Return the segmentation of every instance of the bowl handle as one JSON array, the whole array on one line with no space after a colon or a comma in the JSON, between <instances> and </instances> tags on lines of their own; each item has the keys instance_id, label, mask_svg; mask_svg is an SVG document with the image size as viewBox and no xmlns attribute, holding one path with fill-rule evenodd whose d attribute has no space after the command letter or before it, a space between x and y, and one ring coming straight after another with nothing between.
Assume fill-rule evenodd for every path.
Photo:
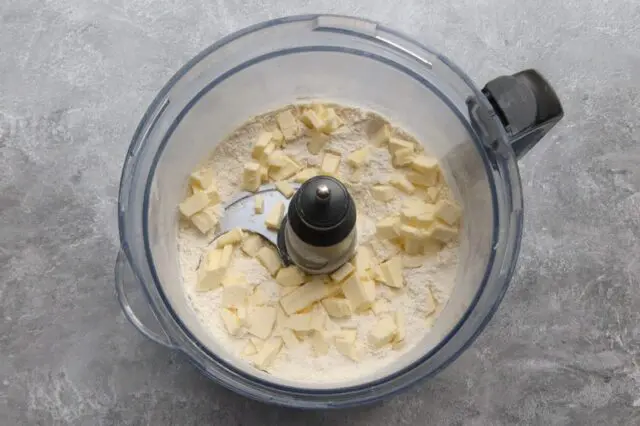
<instances>
[{"instance_id":1,"label":"bowl handle","mask_svg":"<svg viewBox=\"0 0 640 426\"><path fill-rule=\"evenodd\" d=\"M156 328L160 329L161 333L154 331L143 323L135 313L127 297L125 286L130 286L133 284L140 285L130 266L123 251L119 251L116 261L115 268L115 286L116 296L123 312L125 316L133 326L139 330L142 334L151 340L161 345L171 349L176 349L176 347L162 329L154 314L154 319L158 324Z\"/></svg>"}]
</instances>

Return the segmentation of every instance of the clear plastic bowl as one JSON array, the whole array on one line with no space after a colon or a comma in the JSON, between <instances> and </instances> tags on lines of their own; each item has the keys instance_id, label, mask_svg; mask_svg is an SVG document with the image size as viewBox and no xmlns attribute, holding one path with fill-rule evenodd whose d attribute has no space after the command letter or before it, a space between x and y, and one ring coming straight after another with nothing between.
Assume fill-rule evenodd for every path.
<instances>
[{"instance_id":1,"label":"clear plastic bowl","mask_svg":"<svg viewBox=\"0 0 640 426\"><path fill-rule=\"evenodd\" d=\"M520 244L522 225L522 202L520 178L509 136L488 100L461 71L442 56L400 34L375 23L350 17L313 15L279 19L247 28L212 45L179 70L156 97L141 121L129 149L122 174L118 210L121 247L116 266L116 290L126 316L147 338L184 353L207 377L239 393L261 401L302 408L346 407L380 400L438 372L455 359L483 329L501 301L513 272ZM423 341L392 365L364 378L335 387L286 382L252 369L220 347L198 321L182 290L177 248L177 206L185 192L187 176L218 142L250 117L287 104L319 99L374 110L413 134L441 162L447 180L465 209L456 286L445 309ZM140 306L134 310L127 299L127 292L141 287L154 318L140 321Z\"/></svg>"}]
</instances>

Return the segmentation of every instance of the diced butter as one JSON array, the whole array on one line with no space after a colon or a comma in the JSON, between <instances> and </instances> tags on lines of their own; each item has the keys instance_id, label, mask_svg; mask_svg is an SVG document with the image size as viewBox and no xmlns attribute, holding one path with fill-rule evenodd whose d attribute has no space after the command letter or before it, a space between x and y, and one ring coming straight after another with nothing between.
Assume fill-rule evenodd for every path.
<instances>
[{"instance_id":1,"label":"diced butter","mask_svg":"<svg viewBox=\"0 0 640 426\"><path fill-rule=\"evenodd\" d=\"M413 269L418 268L424 265L426 260L422 257L418 256L407 255L402 256L402 264L404 268L409 269Z\"/></svg>"},{"instance_id":2,"label":"diced butter","mask_svg":"<svg viewBox=\"0 0 640 426\"><path fill-rule=\"evenodd\" d=\"M242 251L251 257L255 257L260 248L263 246L262 240L260 236L256 234L249 234L243 242L241 246Z\"/></svg>"},{"instance_id":3,"label":"diced butter","mask_svg":"<svg viewBox=\"0 0 640 426\"><path fill-rule=\"evenodd\" d=\"M397 254L401 250L398 246L390 241L386 240L376 240L371 240L370 244L375 254L375 257L381 261L384 261Z\"/></svg>"},{"instance_id":4,"label":"diced butter","mask_svg":"<svg viewBox=\"0 0 640 426\"><path fill-rule=\"evenodd\" d=\"M353 265L349 262L347 262L331 274L330 273L330 278L335 282L340 283L346 279L350 274L352 274L355 269Z\"/></svg>"},{"instance_id":5,"label":"diced butter","mask_svg":"<svg viewBox=\"0 0 640 426\"><path fill-rule=\"evenodd\" d=\"M449 225L453 225L457 223L461 215L461 210L456 204L449 200L444 199L437 202L435 206L435 210L434 215Z\"/></svg>"},{"instance_id":6,"label":"diced butter","mask_svg":"<svg viewBox=\"0 0 640 426\"><path fill-rule=\"evenodd\" d=\"M276 189L281 193L287 198L289 198L295 193L295 189L294 188L289 182L285 181L278 181L276 182L275 183Z\"/></svg>"},{"instance_id":7,"label":"diced butter","mask_svg":"<svg viewBox=\"0 0 640 426\"><path fill-rule=\"evenodd\" d=\"M273 136L271 132L261 132L253 148L252 153L252 157L257 160L261 160L265 154L265 150L266 148L272 140L272 136Z\"/></svg>"},{"instance_id":8,"label":"diced butter","mask_svg":"<svg viewBox=\"0 0 640 426\"><path fill-rule=\"evenodd\" d=\"M406 253L410 255L418 255L423 253L425 244L425 240L416 238L409 237L405 237L403 242L403 246Z\"/></svg>"},{"instance_id":9,"label":"diced butter","mask_svg":"<svg viewBox=\"0 0 640 426\"><path fill-rule=\"evenodd\" d=\"M210 291L220 286L226 273L226 267L221 265L222 249L217 249L209 252L206 258L198 271L198 280L197 291L202 292Z\"/></svg>"},{"instance_id":10,"label":"diced butter","mask_svg":"<svg viewBox=\"0 0 640 426\"><path fill-rule=\"evenodd\" d=\"M267 144L267 145L264 149L263 154L260 160L259 161L261 165L263 165L267 164L268 157L276 150L276 145L273 141Z\"/></svg>"},{"instance_id":11,"label":"diced butter","mask_svg":"<svg viewBox=\"0 0 640 426\"><path fill-rule=\"evenodd\" d=\"M284 136L280 130L276 128L276 129L271 130L272 137L271 140L278 146L282 146L284 142Z\"/></svg>"},{"instance_id":12,"label":"diced butter","mask_svg":"<svg viewBox=\"0 0 640 426\"><path fill-rule=\"evenodd\" d=\"M267 166L263 165L261 165L260 168L260 179L262 183L264 183L268 182L269 178L269 170Z\"/></svg>"},{"instance_id":13,"label":"diced butter","mask_svg":"<svg viewBox=\"0 0 640 426\"><path fill-rule=\"evenodd\" d=\"M244 283L240 283L238 284L225 286L223 289L222 298L222 306L229 308L238 308L246 305L249 294L249 287Z\"/></svg>"},{"instance_id":14,"label":"diced butter","mask_svg":"<svg viewBox=\"0 0 640 426\"><path fill-rule=\"evenodd\" d=\"M389 302L387 300L383 299L379 299L375 301L376 302L372 305L371 309L374 313L375 314L379 316L380 315L391 311L391 306Z\"/></svg>"},{"instance_id":15,"label":"diced butter","mask_svg":"<svg viewBox=\"0 0 640 426\"><path fill-rule=\"evenodd\" d=\"M356 344L357 330L341 330L335 337L335 345L337 350L342 354L355 361L359 361L359 357L357 351Z\"/></svg>"},{"instance_id":16,"label":"diced butter","mask_svg":"<svg viewBox=\"0 0 640 426\"><path fill-rule=\"evenodd\" d=\"M311 329L321 331L325 330L325 325L328 320L328 316L326 312L321 304L316 304L314 308L311 313L312 318L311 321Z\"/></svg>"},{"instance_id":17,"label":"diced butter","mask_svg":"<svg viewBox=\"0 0 640 426\"><path fill-rule=\"evenodd\" d=\"M435 179L428 175L417 172L413 170L409 170L405 175L408 181L415 185L423 187L428 187L436 184L437 180L437 174Z\"/></svg>"},{"instance_id":18,"label":"diced butter","mask_svg":"<svg viewBox=\"0 0 640 426\"><path fill-rule=\"evenodd\" d=\"M394 187L387 185L374 185L371 189L372 196L375 200L385 202L389 201L394 198L395 192Z\"/></svg>"},{"instance_id":19,"label":"diced butter","mask_svg":"<svg viewBox=\"0 0 640 426\"><path fill-rule=\"evenodd\" d=\"M355 167L360 167L368 163L369 157L369 151L367 147L365 147L354 151L347 156L347 162L350 166Z\"/></svg>"},{"instance_id":20,"label":"diced butter","mask_svg":"<svg viewBox=\"0 0 640 426\"><path fill-rule=\"evenodd\" d=\"M237 227L219 237L216 241L216 247L223 247L226 245L231 245L236 244L242 241L244 234L240 228Z\"/></svg>"},{"instance_id":21,"label":"diced butter","mask_svg":"<svg viewBox=\"0 0 640 426\"><path fill-rule=\"evenodd\" d=\"M401 139L392 137L389 141L389 152L395 156L397 152L402 149L407 149L413 152L415 151L415 147L414 143Z\"/></svg>"},{"instance_id":22,"label":"diced butter","mask_svg":"<svg viewBox=\"0 0 640 426\"><path fill-rule=\"evenodd\" d=\"M205 234L212 229L217 225L219 220L215 213L213 209L205 208L205 209L191 216L190 220L195 227L202 233Z\"/></svg>"},{"instance_id":23,"label":"diced butter","mask_svg":"<svg viewBox=\"0 0 640 426\"><path fill-rule=\"evenodd\" d=\"M222 252L220 260L220 266L224 268L228 268L231 262L232 257L234 249L234 245L226 245L222 248Z\"/></svg>"},{"instance_id":24,"label":"diced butter","mask_svg":"<svg viewBox=\"0 0 640 426\"><path fill-rule=\"evenodd\" d=\"M438 163L435 158L429 157L423 155L419 155L414 158L411 165L412 169L422 174L427 175L433 175L437 176L439 169Z\"/></svg>"},{"instance_id":25,"label":"diced butter","mask_svg":"<svg viewBox=\"0 0 640 426\"><path fill-rule=\"evenodd\" d=\"M432 186L427 189L427 198L431 203L435 203L437 201L441 188L438 186Z\"/></svg>"},{"instance_id":26,"label":"diced butter","mask_svg":"<svg viewBox=\"0 0 640 426\"><path fill-rule=\"evenodd\" d=\"M401 288L404 286L404 282L402 268L402 260L400 256L395 256L387 261L382 263L380 266L385 280L385 284L391 287L397 288Z\"/></svg>"},{"instance_id":27,"label":"diced butter","mask_svg":"<svg viewBox=\"0 0 640 426\"><path fill-rule=\"evenodd\" d=\"M316 355L326 355L329 351L330 348L329 339L325 332L316 330L312 333L311 342L312 347Z\"/></svg>"},{"instance_id":28,"label":"diced butter","mask_svg":"<svg viewBox=\"0 0 640 426\"><path fill-rule=\"evenodd\" d=\"M418 240L424 240L426 237L426 231L417 228L410 225L405 224L401 224L397 229L400 236L404 238L410 238Z\"/></svg>"},{"instance_id":29,"label":"diced butter","mask_svg":"<svg viewBox=\"0 0 640 426\"><path fill-rule=\"evenodd\" d=\"M330 137L324 133L312 132L310 136L310 139L307 144L307 148L309 152L314 155L319 154L323 147L330 141Z\"/></svg>"},{"instance_id":30,"label":"diced butter","mask_svg":"<svg viewBox=\"0 0 640 426\"><path fill-rule=\"evenodd\" d=\"M269 298L261 288L258 285L254 290L248 297L248 304L254 306L260 306L265 305L269 303Z\"/></svg>"},{"instance_id":31,"label":"diced butter","mask_svg":"<svg viewBox=\"0 0 640 426\"><path fill-rule=\"evenodd\" d=\"M373 286L366 284L367 280L362 279L355 274L353 274L346 281L342 283L342 291L356 312L368 309L375 300L375 284Z\"/></svg>"},{"instance_id":32,"label":"diced butter","mask_svg":"<svg viewBox=\"0 0 640 426\"><path fill-rule=\"evenodd\" d=\"M284 202L279 201L272 209L269 213L265 221L267 228L275 230L279 229L284 213Z\"/></svg>"},{"instance_id":33,"label":"diced butter","mask_svg":"<svg viewBox=\"0 0 640 426\"><path fill-rule=\"evenodd\" d=\"M291 287L295 287L300 285L304 283L306 277L304 273L294 265L282 268L277 272L276 278L276 282L283 286Z\"/></svg>"},{"instance_id":34,"label":"diced butter","mask_svg":"<svg viewBox=\"0 0 640 426\"><path fill-rule=\"evenodd\" d=\"M321 172L325 174L332 175L337 174L338 170L341 160L341 156L330 152L325 152L322 162L321 167Z\"/></svg>"},{"instance_id":35,"label":"diced butter","mask_svg":"<svg viewBox=\"0 0 640 426\"><path fill-rule=\"evenodd\" d=\"M396 325L392 317L388 316L385 316L378 321L371 330L369 334L369 341L372 346L379 348L391 342L395 336L397 329Z\"/></svg>"},{"instance_id":36,"label":"diced butter","mask_svg":"<svg viewBox=\"0 0 640 426\"><path fill-rule=\"evenodd\" d=\"M313 303L333 295L339 290L339 286L332 284L327 284L321 279L317 278L297 288L293 291L280 299L280 303L285 312L290 315L300 311L308 307Z\"/></svg>"},{"instance_id":37,"label":"diced butter","mask_svg":"<svg viewBox=\"0 0 640 426\"><path fill-rule=\"evenodd\" d=\"M271 364L275 359L279 353L283 345L283 340L279 337L273 337L266 342L260 350L253 358L253 362L256 367L262 370L266 370Z\"/></svg>"},{"instance_id":38,"label":"diced butter","mask_svg":"<svg viewBox=\"0 0 640 426\"><path fill-rule=\"evenodd\" d=\"M279 255L276 250L269 246L265 245L258 250L256 257L259 261L272 276L275 276L279 270L282 266L281 260Z\"/></svg>"},{"instance_id":39,"label":"diced butter","mask_svg":"<svg viewBox=\"0 0 640 426\"><path fill-rule=\"evenodd\" d=\"M395 312L394 318L397 330L396 329L396 334L394 340L399 341L403 341L406 337L406 325L405 316L402 311L399 310Z\"/></svg>"},{"instance_id":40,"label":"diced butter","mask_svg":"<svg viewBox=\"0 0 640 426\"><path fill-rule=\"evenodd\" d=\"M267 163L270 167L277 168L283 167L287 164L287 160L290 159L284 152L280 150L276 150L269 155L267 159Z\"/></svg>"},{"instance_id":41,"label":"diced butter","mask_svg":"<svg viewBox=\"0 0 640 426\"><path fill-rule=\"evenodd\" d=\"M301 183L303 183L309 179L318 175L319 172L317 168L307 168L305 169L304 169L298 173L293 177L294 182Z\"/></svg>"},{"instance_id":42,"label":"diced butter","mask_svg":"<svg viewBox=\"0 0 640 426\"><path fill-rule=\"evenodd\" d=\"M249 341L253 343L257 351L260 351L264 346L265 342L266 341L262 339L254 336L250 336L249 339Z\"/></svg>"},{"instance_id":43,"label":"diced butter","mask_svg":"<svg viewBox=\"0 0 640 426\"><path fill-rule=\"evenodd\" d=\"M430 225L427 231L427 236L429 237L445 243L455 238L458 234L458 230L457 228L438 221L436 221Z\"/></svg>"},{"instance_id":44,"label":"diced butter","mask_svg":"<svg viewBox=\"0 0 640 426\"><path fill-rule=\"evenodd\" d=\"M190 182L192 185L196 185L201 188L205 188L210 187L213 183L214 174L212 169L208 167L204 167L194 172L190 175Z\"/></svg>"},{"instance_id":45,"label":"diced butter","mask_svg":"<svg viewBox=\"0 0 640 426\"><path fill-rule=\"evenodd\" d=\"M321 130L325 133L331 133L337 130L343 124L341 119L338 116L333 108L327 108L324 115L325 125Z\"/></svg>"},{"instance_id":46,"label":"diced butter","mask_svg":"<svg viewBox=\"0 0 640 426\"><path fill-rule=\"evenodd\" d=\"M249 333L263 340L268 338L272 331L276 320L276 308L269 306L259 306L252 309L249 317L250 325L249 330L248 328Z\"/></svg>"},{"instance_id":47,"label":"diced butter","mask_svg":"<svg viewBox=\"0 0 640 426\"><path fill-rule=\"evenodd\" d=\"M299 346L300 342L293 331L293 330L284 328L286 329L281 330L281 336L280 336L284 342L284 343L288 349L293 349Z\"/></svg>"},{"instance_id":48,"label":"diced butter","mask_svg":"<svg viewBox=\"0 0 640 426\"><path fill-rule=\"evenodd\" d=\"M209 204L218 204L220 201L220 196L216 185L212 183L211 185L203 189L198 186L192 186L193 193L200 192L204 192L208 196L209 200Z\"/></svg>"},{"instance_id":49,"label":"diced butter","mask_svg":"<svg viewBox=\"0 0 640 426\"><path fill-rule=\"evenodd\" d=\"M369 273L374 264L373 254L370 248L366 246L361 246L357 250L355 261L356 269L358 275L361 279L369 277Z\"/></svg>"},{"instance_id":50,"label":"diced butter","mask_svg":"<svg viewBox=\"0 0 640 426\"><path fill-rule=\"evenodd\" d=\"M228 333L234 336L238 335L242 326L239 319L234 312L223 307L220 311L220 316L224 324L224 328L226 328Z\"/></svg>"},{"instance_id":51,"label":"diced butter","mask_svg":"<svg viewBox=\"0 0 640 426\"><path fill-rule=\"evenodd\" d=\"M413 149L405 148L401 148L396 151L392 158L392 165L395 167L402 167L411 164L415 155Z\"/></svg>"},{"instance_id":52,"label":"diced butter","mask_svg":"<svg viewBox=\"0 0 640 426\"><path fill-rule=\"evenodd\" d=\"M226 274L221 284L226 287L236 285L246 285L247 283L246 277L243 273L231 271L231 272Z\"/></svg>"},{"instance_id":53,"label":"diced butter","mask_svg":"<svg viewBox=\"0 0 640 426\"><path fill-rule=\"evenodd\" d=\"M257 214L262 214L264 210L264 198L262 194L257 194L254 199L254 212Z\"/></svg>"},{"instance_id":54,"label":"diced butter","mask_svg":"<svg viewBox=\"0 0 640 426\"><path fill-rule=\"evenodd\" d=\"M184 201L179 204L179 211L186 217L190 217L202 210L209 204L209 198L206 193L199 191L188 197Z\"/></svg>"},{"instance_id":55,"label":"diced butter","mask_svg":"<svg viewBox=\"0 0 640 426\"><path fill-rule=\"evenodd\" d=\"M308 128L318 130L320 131L325 128L327 123L313 110L308 109L301 115L300 119Z\"/></svg>"},{"instance_id":56,"label":"diced butter","mask_svg":"<svg viewBox=\"0 0 640 426\"><path fill-rule=\"evenodd\" d=\"M257 352L257 350L255 346L251 341L247 341L247 343L244 348L242 352L242 355L247 357L250 356L255 355Z\"/></svg>"},{"instance_id":57,"label":"diced butter","mask_svg":"<svg viewBox=\"0 0 640 426\"><path fill-rule=\"evenodd\" d=\"M298 121L290 110L286 110L276 115L276 121L286 141L290 141L295 139L302 134L302 127L299 121Z\"/></svg>"},{"instance_id":58,"label":"diced butter","mask_svg":"<svg viewBox=\"0 0 640 426\"><path fill-rule=\"evenodd\" d=\"M253 162L249 162L244 165L242 181L242 188L247 191L255 192L260 186L261 182L260 168L260 164Z\"/></svg>"},{"instance_id":59,"label":"diced butter","mask_svg":"<svg viewBox=\"0 0 640 426\"><path fill-rule=\"evenodd\" d=\"M376 223L376 235L381 238L388 239L392 239L398 237L398 228L400 225L400 218L397 216L390 216L381 220Z\"/></svg>"},{"instance_id":60,"label":"diced butter","mask_svg":"<svg viewBox=\"0 0 640 426\"><path fill-rule=\"evenodd\" d=\"M400 174L393 174L390 179L389 182L391 185L408 194L412 194L415 190L415 186L409 181L408 181L406 177Z\"/></svg>"},{"instance_id":61,"label":"diced butter","mask_svg":"<svg viewBox=\"0 0 640 426\"><path fill-rule=\"evenodd\" d=\"M346 318L352 316L352 310L350 302L346 299L334 297L322 299L321 303L329 315L334 318Z\"/></svg>"},{"instance_id":62,"label":"diced butter","mask_svg":"<svg viewBox=\"0 0 640 426\"><path fill-rule=\"evenodd\" d=\"M284 327L292 330L299 331L310 331L313 329L312 324L312 313L303 313L301 314L294 314L288 317L284 324Z\"/></svg>"},{"instance_id":63,"label":"diced butter","mask_svg":"<svg viewBox=\"0 0 640 426\"><path fill-rule=\"evenodd\" d=\"M294 175L301 169L301 166L293 159L286 155L284 155L279 159L281 160L280 164L284 164L282 166L270 167L269 172L270 177L275 180L283 180L291 178Z\"/></svg>"},{"instance_id":64,"label":"diced butter","mask_svg":"<svg viewBox=\"0 0 640 426\"><path fill-rule=\"evenodd\" d=\"M371 144L376 147L380 147L385 145L389 142L390 138L390 131L389 126L385 124L375 133L373 135L370 139Z\"/></svg>"}]
</instances>

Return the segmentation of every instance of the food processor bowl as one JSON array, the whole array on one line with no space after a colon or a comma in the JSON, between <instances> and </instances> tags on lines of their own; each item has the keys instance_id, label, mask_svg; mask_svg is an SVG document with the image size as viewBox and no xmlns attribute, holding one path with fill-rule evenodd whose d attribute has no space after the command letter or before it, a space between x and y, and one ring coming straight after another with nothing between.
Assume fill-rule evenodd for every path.
<instances>
[{"instance_id":1,"label":"food processor bowl","mask_svg":"<svg viewBox=\"0 0 640 426\"><path fill-rule=\"evenodd\" d=\"M516 159L534 145L562 116L562 109L553 91L537 73L531 70L491 81L481 92L468 77L445 57L399 33L373 22L345 16L314 15L282 18L252 26L213 44L180 69L156 97L141 121L128 150L121 179L118 210L121 247L116 266L116 290L125 315L146 337L181 352L209 378L239 393L261 401L300 408L348 407L380 400L442 370L473 342L497 309L513 273L521 241L523 205ZM189 173L215 148L216 144L251 117L290 104L319 100L374 111L414 135L440 163L447 182L464 210L458 269L454 291L430 331L417 345L388 366L356 380L334 384L314 384L282 380L255 369L220 346L198 320L182 288L177 243L177 206L185 194ZM145 300L134 308L129 302L129 296L141 288ZM141 311L147 304L153 315L141 320Z\"/></svg>"}]
</instances>

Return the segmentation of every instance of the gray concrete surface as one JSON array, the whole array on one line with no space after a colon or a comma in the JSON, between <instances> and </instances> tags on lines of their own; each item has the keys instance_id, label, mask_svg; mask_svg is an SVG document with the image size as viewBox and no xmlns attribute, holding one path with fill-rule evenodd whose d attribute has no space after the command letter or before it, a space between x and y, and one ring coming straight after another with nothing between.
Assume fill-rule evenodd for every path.
<instances>
[{"instance_id":1,"label":"gray concrete surface","mask_svg":"<svg viewBox=\"0 0 640 426\"><path fill-rule=\"evenodd\" d=\"M151 0L2 0L0 12L0 424L248 425L252 424L439 425L633 425L640 424L640 132L640 7L637 1L568 0L564 2L475 0L449 2L322 0L303 2ZM116 219L117 186L124 154L137 122L161 85L190 57L220 37L249 24L282 15L315 11L352 14L376 19L400 29L448 54L479 83L499 74L536 66L553 82L565 104L566 120L520 163L527 211L523 248L515 280L494 320L473 346L439 376L399 396L375 406L338 412L303 412L273 407L244 399L207 381L181 357L148 341L124 320L113 293L113 265L118 246Z\"/></svg>"}]
</instances>

